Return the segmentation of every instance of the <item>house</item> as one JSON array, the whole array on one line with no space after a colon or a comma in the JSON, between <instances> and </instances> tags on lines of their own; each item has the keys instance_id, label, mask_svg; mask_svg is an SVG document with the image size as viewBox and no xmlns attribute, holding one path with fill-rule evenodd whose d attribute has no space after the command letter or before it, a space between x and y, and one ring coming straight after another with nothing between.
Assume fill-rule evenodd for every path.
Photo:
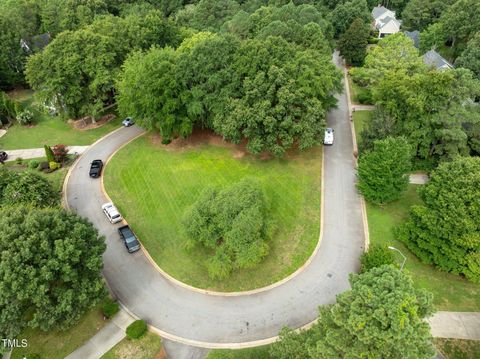
<instances>
[{"instance_id":1,"label":"house","mask_svg":"<svg viewBox=\"0 0 480 359\"><path fill-rule=\"evenodd\" d=\"M420 38L420 32L417 30L413 31L404 31L405 36L406 36L413 40L415 48L419 48Z\"/></svg>"},{"instance_id":2,"label":"house","mask_svg":"<svg viewBox=\"0 0 480 359\"><path fill-rule=\"evenodd\" d=\"M423 55L423 62L427 65L433 67L438 70L444 70L453 69L454 67L453 65L446 60L439 54L434 50L432 49Z\"/></svg>"},{"instance_id":3,"label":"house","mask_svg":"<svg viewBox=\"0 0 480 359\"><path fill-rule=\"evenodd\" d=\"M379 5L372 10L372 16L374 20L373 27L379 31L379 38L382 38L388 35L398 33L400 30L401 25L401 21L396 19L395 12L388 9L383 6Z\"/></svg>"},{"instance_id":4,"label":"house","mask_svg":"<svg viewBox=\"0 0 480 359\"><path fill-rule=\"evenodd\" d=\"M49 44L50 40L50 34L48 33L43 33L45 34L36 35L29 38L25 39L22 38L20 41L20 45L23 50L28 53L30 53L37 52L42 50Z\"/></svg>"}]
</instances>

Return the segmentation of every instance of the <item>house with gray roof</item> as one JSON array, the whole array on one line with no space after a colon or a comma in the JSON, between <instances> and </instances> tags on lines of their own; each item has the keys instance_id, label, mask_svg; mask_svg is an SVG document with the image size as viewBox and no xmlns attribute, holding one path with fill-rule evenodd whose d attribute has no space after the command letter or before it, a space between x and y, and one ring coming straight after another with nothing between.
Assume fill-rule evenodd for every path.
<instances>
[{"instance_id":1,"label":"house with gray roof","mask_svg":"<svg viewBox=\"0 0 480 359\"><path fill-rule=\"evenodd\" d=\"M376 6L372 11L372 16L374 20L374 25L373 23L374 28L379 31L379 38L385 37L385 36L396 33L400 31L401 21L396 19L395 12L388 9L383 6Z\"/></svg>"},{"instance_id":2,"label":"house with gray roof","mask_svg":"<svg viewBox=\"0 0 480 359\"><path fill-rule=\"evenodd\" d=\"M433 67L438 70L445 70L452 69L455 67L454 66L441 56L439 53L432 49L423 55L423 62L427 65Z\"/></svg>"},{"instance_id":3,"label":"house with gray roof","mask_svg":"<svg viewBox=\"0 0 480 359\"><path fill-rule=\"evenodd\" d=\"M413 40L415 48L419 48L420 38L420 32L417 30L413 31L404 31L404 34L408 37Z\"/></svg>"}]
</instances>

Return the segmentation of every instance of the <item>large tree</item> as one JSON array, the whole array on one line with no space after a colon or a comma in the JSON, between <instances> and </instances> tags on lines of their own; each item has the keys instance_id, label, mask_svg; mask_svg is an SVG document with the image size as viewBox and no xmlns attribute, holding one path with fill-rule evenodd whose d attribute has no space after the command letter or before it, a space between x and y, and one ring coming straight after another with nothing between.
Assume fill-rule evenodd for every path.
<instances>
[{"instance_id":1,"label":"large tree","mask_svg":"<svg viewBox=\"0 0 480 359\"><path fill-rule=\"evenodd\" d=\"M424 204L412 207L408 221L400 229L397 234L400 239L405 242L408 248L419 257L421 261L433 264L445 271L464 275L467 279L480 283L480 158L475 156L470 158L459 158L451 162L441 164L432 174L428 183L418 191Z\"/></svg>"},{"instance_id":2,"label":"large tree","mask_svg":"<svg viewBox=\"0 0 480 359\"><path fill-rule=\"evenodd\" d=\"M468 43L466 49L462 52L461 56L456 59L455 64L458 67L463 67L468 69L472 71L480 81L480 29L475 35Z\"/></svg>"},{"instance_id":3,"label":"large tree","mask_svg":"<svg viewBox=\"0 0 480 359\"><path fill-rule=\"evenodd\" d=\"M239 3L233 0L201 0L194 4L188 5L176 13L176 20L180 25L184 25L199 30L218 31L225 21L230 20L239 10Z\"/></svg>"},{"instance_id":4,"label":"large tree","mask_svg":"<svg viewBox=\"0 0 480 359\"><path fill-rule=\"evenodd\" d=\"M338 48L342 57L344 58L349 65L361 66L363 63L366 55L366 51L370 34L370 27L361 19L356 19L350 26L346 32L342 34L338 42Z\"/></svg>"},{"instance_id":5,"label":"large tree","mask_svg":"<svg viewBox=\"0 0 480 359\"><path fill-rule=\"evenodd\" d=\"M402 27L412 30L422 31L430 25L438 21L443 12L452 4L456 1L454 0L410 0L407 4L402 13Z\"/></svg>"},{"instance_id":6,"label":"large tree","mask_svg":"<svg viewBox=\"0 0 480 359\"><path fill-rule=\"evenodd\" d=\"M268 246L266 242L268 235L267 205L265 196L259 184L250 179L245 179L230 187L219 191L214 188L205 190L195 204L185 213L184 220L185 229L190 238L190 245L201 244L212 251L214 255L206 262L210 277L222 279L226 277L234 270L240 268L250 268L259 263L268 252Z\"/></svg>"},{"instance_id":7,"label":"large tree","mask_svg":"<svg viewBox=\"0 0 480 359\"><path fill-rule=\"evenodd\" d=\"M411 277L389 265L385 265L361 274L350 276L351 289L338 295L335 305L321 307L318 322L309 330L296 334L287 330L282 332L280 341L272 346L271 353L272 357L281 359L294 358L302 359L327 358L376 358L395 359L399 358L426 359L433 358L435 354L429 326L425 319L433 313L432 296L424 290L415 290Z\"/></svg>"},{"instance_id":8,"label":"large tree","mask_svg":"<svg viewBox=\"0 0 480 359\"><path fill-rule=\"evenodd\" d=\"M29 171L18 173L6 169L0 168L0 205L8 205L21 204L30 205L38 207L45 207L57 204L59 197L48 180L40 175Z\"/></svg>"},{"instance_id":9,"label":"large tree","mask_svg":"<svg viewBox=\"0 0 480 359\"><path fill-rule=\"evenodd\" d=\"M90 223L74 214L60 209L38 209L27 207L2 207L0 211L0 334L1 338L15 338L25 327L38 328L42 330L65 329L77 322L83 313L97 303L106 293L100 272L102 267L102 254L105 249L105 242Z\"/></svg>"},{"instance_id":10,"label":"large tree","mask_svg":"<svg viewBox=\"0 0 480 359\"><path fill-rule=\"evenodd\" d=\"M335 36L337 38L347 30L351 25L354 20L360 18L364 23L369 23L371 19L371 15L369 10L367 4L366 0L351 0L353 1L346 2L337 6L332 13L332 23L334 27L335 32Z\"/></svg>"},{"instance_id":11,"label":"large tree","mask_svg":"<svg viewBox=\"0 0 480 359\"><path fill-rule=\"evenodd\" d=\"M407 188L409 181L409 172L411 168L411 164L412 152L411 147L405 138L401 137L396 138L388 137L387 139L375 141L373 150L367 151L360 156L358 167L358 188L367 200L373 203L385 203L398 199Z\"/></svg>"}]
</instances>

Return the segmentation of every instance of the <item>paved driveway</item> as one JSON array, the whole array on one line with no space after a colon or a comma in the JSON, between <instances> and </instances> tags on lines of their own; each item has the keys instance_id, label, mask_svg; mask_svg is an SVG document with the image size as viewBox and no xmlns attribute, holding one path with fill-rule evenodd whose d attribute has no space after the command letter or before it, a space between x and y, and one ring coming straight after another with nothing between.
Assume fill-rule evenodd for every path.
<instances>
[{"instance_id":1,"label":"paved driveway","mask_svg":"<svg viewBox=\"0 0 480 359\"><path fill-rule=\"evenodd\" d=\"M323 235L320 249L311 263L302 273L280 286L254 295L230 297L213 296L191 291L172 283L155 270L141 251L134 254L127 253L116 232L117 226L109 224L99 208L106 200L101 191L99 179L89 179L88 170L91 161L98 158L105 160L124 143L142 132L138 127L123 128L90 147L81 158L73 170L67 184L67 196L69 205L81 215L90 219L106 238L107 249L104 255L104 275L110 287L121 302L134 314L145 319L168 337L199 346L213 347L215 343L232 344L259 340L274 337L283 326L300 327L314 320L317 316L317 306L335 302L335 295L348 289L348 274L357 270L359 266L359 256L363 249L363 228L360 203L354 184L355 179L351 132L347 111L347 97L343 94L338 96L339 106L328 115L329 126L335 128L335 145L325 148L324 216Z\"/></svg>"}]
</instances>

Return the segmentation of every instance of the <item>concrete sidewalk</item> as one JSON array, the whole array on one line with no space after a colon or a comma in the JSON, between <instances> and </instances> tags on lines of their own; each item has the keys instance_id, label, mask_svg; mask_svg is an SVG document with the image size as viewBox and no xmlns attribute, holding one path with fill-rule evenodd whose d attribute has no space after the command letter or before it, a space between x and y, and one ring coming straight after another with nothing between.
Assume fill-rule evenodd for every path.
<instances>
[{"instance_id":1,"label":"concrete sidewalk","mask_svg":"<svg viewBox=\"0 0 480 359\"><path fill-rule=\"evenodd\" d=\"M7 161L14 161L18 158L27 159L38 158L45 157L45 152L44 148L36 148L34 149L7 150L4 151L9 155ZM68 150L69 150L69 154L75 154L73 153L81 154L90 146L67 146Z\"/></svg>"},{"instance_id":2,"label":"concrete sidewalk","mask_svg":"<svg viewBox=\"0 0 480 359\"><path fill-rule=\"evenodd\" d=\"M376 106L374 105L353 105L352 103L351 107L353 112L358 111L370 111L375 110Z\"/></svg>"},{"instance_id":3,"label":"concrete sidewalk","mask_svg":"<svg viewBox=\"0 0 480 359\"><path fill-rule=\"evenodd\" d=\"M409 182L412 184L419 184L421 185L427 183L429 179L428 175L425 173L414 173L409 175Z\"/></svg>"},{"instance_id":4,"label":"concrete sidewalk","mask_svg":"<svg viewBox=\"0 0 480 359\"><path fill-rule=\"evenodd\" d=\"M136 320L121 308L119 312L113 317L109 323L104 326L96 335L91 338L82 346L66 357L66 359L97 359L101 357L118 343L127 335L125 333L126 327Z\"/></svg>"},{"instance_id":5,"label":"concrete sidewalk","mask_svg":"<svg viewBox=\"0 0 480 359\"><path fill-rule=\"evenodd\" d=\"M480 312L443 312L441 311L436 313L430 318L427 320L431 327L432 337L464 339L475 340L480 340Z\"/></svg>"}]
</instances>

